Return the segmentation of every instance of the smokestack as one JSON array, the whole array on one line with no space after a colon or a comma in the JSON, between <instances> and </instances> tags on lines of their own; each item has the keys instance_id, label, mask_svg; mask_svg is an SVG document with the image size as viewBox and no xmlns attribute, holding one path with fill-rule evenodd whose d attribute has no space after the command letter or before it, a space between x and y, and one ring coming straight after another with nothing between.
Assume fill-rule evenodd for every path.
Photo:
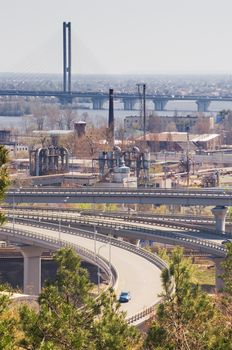
<instances>
[{"instance_id":1,"label":"smokestack","mask_svg":"<svg viewBox=\"0 0 232 350\"><path fill-rule=\"evenodd\" d=\"M74 125L74 129L78 136L79 137L81 137L85 135L86 122L82 121L78 121L80 122L75 122Z\"/></svg>"},{"instance_id":2,"label":"smokestack","mask_svg":"<svg viewBox=\"0 0 232 350\"><path fill-rule=\"evenodd\" d=\"M113 146L114 144L114 112L113 99L114 101L113 94L113 89L109 89L109 117L108 121L109 135L109 139L111 142Z\"/></svg>"}]
</instances>

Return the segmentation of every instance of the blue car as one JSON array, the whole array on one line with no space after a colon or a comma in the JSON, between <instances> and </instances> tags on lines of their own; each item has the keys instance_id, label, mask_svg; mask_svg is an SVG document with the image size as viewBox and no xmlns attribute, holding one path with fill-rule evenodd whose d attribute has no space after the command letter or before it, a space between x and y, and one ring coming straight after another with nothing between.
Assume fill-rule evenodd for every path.
<instances>
[{"instance_id":1,"label":"blue car","mask_svg":"<svg viewBox=\"0 0 232 350\"><path fill-rule=\"evenodd\" d=\"M130 298L131 300L130 292L126 291L122 291L120 294L119 298L119 302L121 303L125 302L129 302Z\"/></svg>"}]
</instances>

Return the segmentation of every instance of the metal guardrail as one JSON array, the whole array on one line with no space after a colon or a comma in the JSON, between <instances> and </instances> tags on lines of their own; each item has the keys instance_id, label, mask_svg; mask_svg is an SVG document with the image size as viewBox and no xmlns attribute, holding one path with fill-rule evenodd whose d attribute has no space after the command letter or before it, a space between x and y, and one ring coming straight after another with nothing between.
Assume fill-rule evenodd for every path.
<instances>
[{"instance_id":1,"label":"metal guardrail","mask_svg":"<svg viewBox=\"0 0 232 350\"><path fill-rule=\"evenodd\" d=\"M14 239L23 237L30 240L35 241L38 243L43 243L57 247L55 248L62 247L66 247L74 249L79 255L100 266L100 267L109 277L109 286L114 286L117 279L117 272L113 266L109 267L108 261L102 257L96 255L89 249L78 246L78 245L59 238L55 238L48 235L42 234L34 233L29 230L24 230L26 229L21 230L9 228L2 226L0 228L0 233L2 232L6 234Z\"/></svg>"},{"instance_id":2,"label":"metal guardrail","mask_svg":"<svg viewBox=\"0 0 232 350\"><path fill-rule=\"evenodd\" d=\"M129 232L133 231L142 234L140 235L149 234L158 237L166 238L167 239L178 242L186 243L190 245L194 245L199 248L205 248L209 253L209 250L216 255L225 256L227 251L225 247L220 244L215 243L199 238L189 235L191 234L181 233L174 231L154 230L153 228L149 228L139 227L138 225L134 225L126 223L107 222L102 222L101 216L98 221L96 218L91 222L85 217L83 218L79 217L75 218L69 220L70 223L75 222L73 223L78 223L82 225L89 225L98 227L104 227L113 229L118 230L125 230ZM68 221L65 219L58 214L55 215L55 219L61 221ZM35 215L21 215L21 219L23 219L23 216L29 219L34 219ZM38 214L37 217L41 217L43 215ZM51 219L51 216L47 216L47 219ZM199 232L196 229L195 232ZM225 237L223 235L223 240Z\"/></svg>"},{"instance_id":3,"label":"metal guardrail","mask_svg":"<svg viewBox=\"0 0 232 350\"><path fill-rule=\"evenodd\" d=\"M198 190L189 188L187 189L155 189L151 188L147 189L140 189L114 188L106 189L94 187L89 188L80 188L82 189L74 188L56 188L52 187L40 188L30 188L20 188L20 190L17 188L10 188L6 195L16 195L14 196L23 195L35 194L39 195L54 194L78 195L100 195L117 195L121 194L132 195L144 195L153 196L154 194L157 196L163 196L167 197L172 196L190 197L194 196L210 198L220 197L225 198L232 198L232 190L228 189L210 189L206 190L204 189Z\"/></svg>"},{"instance_id":4,"label":"metal guardrail","mask_svg":"<svg viewBox=\"0 0 232 350\"><path fill-rule=\"evenodd\" d=\"M63 203L64 200L68 198L68 203L123 203L165 204L186 205L198 205L200 204L208 206L227 206L232 205L232 191L227 189L219 190L212 190L178 189L168 189L164 190L158 189L118 189L110 188L112 189L92 188L83 188L79 189L67 188L53 188L29 188L11 189L7 192L5 201L9 203L34 203Z\"/></svg>"},{"instance_id":5,"label":"metal guardrail","mask_svg":"<svg viewBox=\"0 0 232 350\"><path fill-rule=\"evenodd\" d=\"M111 218L111 220L122 219L131 222L144 224L148 223L149 224L154 223L159 226L169 227L170 228L174 227L179 229L186 228L190 231L196 232L198 231L204 234L219 235L223 234L225 238L231 238L232 234L231 232L220 232L213 229L209 229L205 227L206 224L211 225L215 225L215 221L214 217L204 216L197 218L194 216L176 214L174 215L161 214L153 213L147 214L139 212L127 214L124 212L107 212L88 210L83 211L72 209L62 208L61 214L64 218L64 212L67 219L72 217L72 218L80 216L80 215L89 217L90 216L100 216L103 218ZM16 206L15 212L25 212L29 211L33 214L33 211L47 213L51 218L51 213L56 215L59 210L56 210L52 208L30 207L25 207L21 208ZM2 207L9 213L13 206Z\"/></svg>"}]
</instances>

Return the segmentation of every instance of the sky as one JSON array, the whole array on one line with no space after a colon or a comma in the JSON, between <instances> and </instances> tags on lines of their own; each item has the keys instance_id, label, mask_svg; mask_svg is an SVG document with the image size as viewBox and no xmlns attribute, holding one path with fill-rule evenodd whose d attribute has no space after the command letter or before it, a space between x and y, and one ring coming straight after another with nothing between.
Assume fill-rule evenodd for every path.
<instances>
[{"instance_id":1,"label":"sky","mask_svg":"<svg viewBox=\"0 0 232 350\"><path fill-rule=\"evenodd\" d=\"M73 73L87 74L203 74L232 73L232 42L231 38L232 30L232 0L96 0L0 0L0 41L1 45L0 60L0 72L21 72L62 73L62 21L70 21L72 25L72 57Z\"/></svg>"}]
</instances>

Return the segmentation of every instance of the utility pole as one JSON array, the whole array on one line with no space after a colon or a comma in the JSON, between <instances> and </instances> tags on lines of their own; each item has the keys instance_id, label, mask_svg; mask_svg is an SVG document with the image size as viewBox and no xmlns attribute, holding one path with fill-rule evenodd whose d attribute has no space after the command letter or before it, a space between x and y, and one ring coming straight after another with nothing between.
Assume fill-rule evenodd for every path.
<instances>
[{"instance_id":1,"label":"utility pole","mask_svg":"<svg viewBox=\"0 0 232 350\"><path fill-rule=\"evenodd\" d=\"M146 138L146 84L143 84L139 83L138 85L137 83L139 99L140 103L140 117L142 120L143 134L144 142ZM142 92L141 90L142 87Z\"/></svg>"},{"instance_id":2,"label":"utility pole","mask_svg":"<svg viewBox=\"0 0 232 350\"><path fill-rule=\"evenodd\" d=\"M190 166L189 151L189 127L186 128L187 134L187 161L186 159L187 163L187 170L186 168L187 172L187 188L189 188L190 176Z\"/></svg>"}]
</instances>

